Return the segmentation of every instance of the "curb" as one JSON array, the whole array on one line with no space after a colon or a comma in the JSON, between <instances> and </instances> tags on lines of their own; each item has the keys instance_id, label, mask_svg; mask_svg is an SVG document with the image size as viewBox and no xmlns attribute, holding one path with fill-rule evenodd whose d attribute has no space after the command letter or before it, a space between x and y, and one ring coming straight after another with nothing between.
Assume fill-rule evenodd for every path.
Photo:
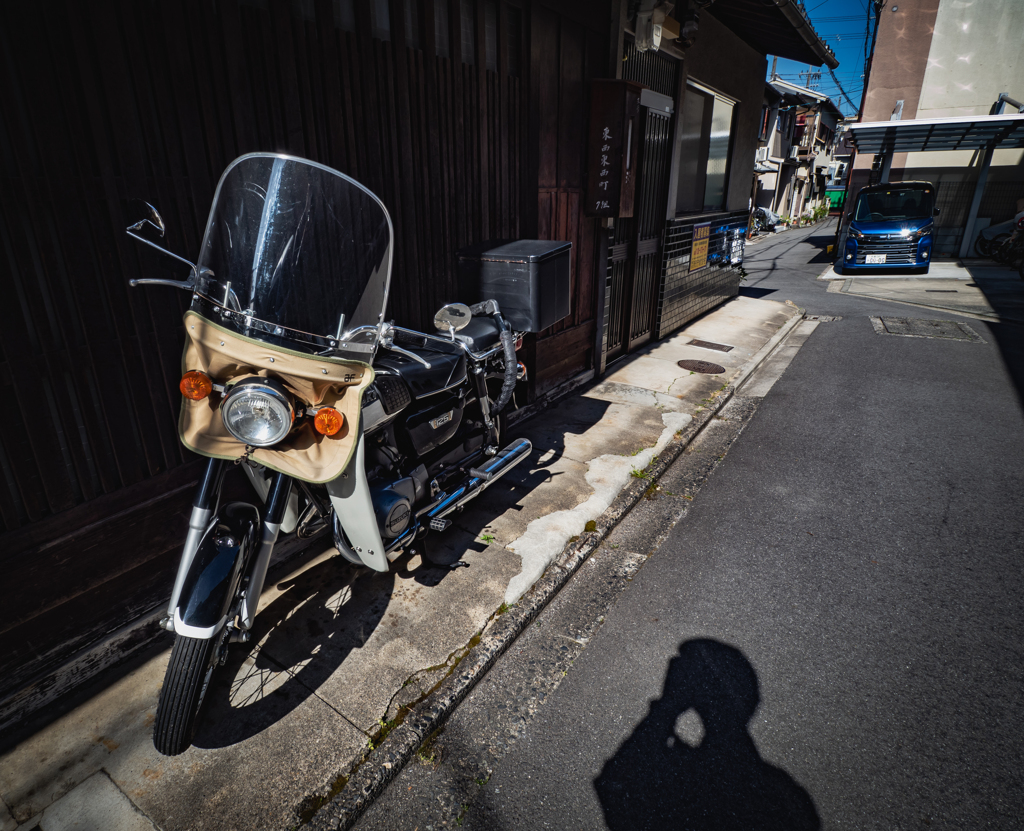
<instances>
[{"instance_id":1,"label":"curb","mask_svg":"<svg viewBox=\"0 0 1024 831\"><path fill-rule=\"evenodd\" d=\"M446 678L437 689L415 707L405 719L351 776L342 791L313 816L308 827L317 831L342 831L351 827L369 805L397 775L424 741L436 732L497 660L540 613L625 516L732 397L754 370L760 366L803 319L804 310L799 309L748 362L738 375L707 408L697 412L687 427L671 440L648 471L647 478L629 483L596 521L595 531L585 532L566 546L562 553L525 595L505 613L491 619L478 644L468 651L453 673Z\"/></svg>"}]
</instances>

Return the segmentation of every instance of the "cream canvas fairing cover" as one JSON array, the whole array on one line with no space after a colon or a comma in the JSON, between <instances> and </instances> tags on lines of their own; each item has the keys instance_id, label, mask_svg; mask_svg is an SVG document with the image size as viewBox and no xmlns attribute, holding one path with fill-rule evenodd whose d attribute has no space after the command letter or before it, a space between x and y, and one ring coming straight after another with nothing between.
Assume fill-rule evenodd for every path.
<instances>
[{"instance_id":1,"label":"cream canvas fairing cover","mask_svg":"<svg viewBox=\"0 0 1024 831\"><path fill-rule=\"evenodd\" d=\"M308 482L325 483L338 477L347 465L355 448L363 390L373 381L373 369L367 364L300 353L241 336L190 311L185 314L186 342L181 371L201 370L218 384L228 384L253 376L270 377L280 381L295 398L297 408L304 405L334 407L344 416L344 426L335 436L325 436L314 430L312 417L297 418L293 429L285 439L272 447L254 449L249 457L268 468ZM227 432L219 410L225 396L215 392L205 399L196 401L183 398L179 421L179 434L186 447L203 456L235 460L243 455L246 447Z\"/></svg>"}]
</instances>

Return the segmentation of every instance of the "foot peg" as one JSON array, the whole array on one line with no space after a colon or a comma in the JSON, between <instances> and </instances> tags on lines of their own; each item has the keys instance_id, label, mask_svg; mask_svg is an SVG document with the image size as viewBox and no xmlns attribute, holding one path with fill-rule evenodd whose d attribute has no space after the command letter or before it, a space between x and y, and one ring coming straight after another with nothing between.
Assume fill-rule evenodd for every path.
<instances>
[{"instance_id":1,"label":"foot peg","mask_svg":"<svg viewBox=\"0 0 1024 831\"><path fill-rule=\"evenodd\" d=\"M444 531L453 524L449 519L435 517L430 519L429 524L430 529L434 531Z\"/></svg>"}]
</instances>

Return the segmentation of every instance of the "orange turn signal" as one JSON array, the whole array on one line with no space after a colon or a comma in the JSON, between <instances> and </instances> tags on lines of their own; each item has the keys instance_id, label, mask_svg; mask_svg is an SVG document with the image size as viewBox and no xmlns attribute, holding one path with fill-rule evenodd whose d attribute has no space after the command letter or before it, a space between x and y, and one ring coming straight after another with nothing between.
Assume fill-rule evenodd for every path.
<instances>
[{"instance_id":1,"label":"orange turn signal","mask_svg":"<svg viewBox=\"0 0 1024 831\"><path fill-rule=\"evenodd\" d=\"M322 407L317 413L314 419L314 426L317 431L323 435L332 436L336 435L342 428L344 424L344 417L340 412L333 408L327 407Z\"/></svg>"},{"instance_id":2,"label":"orange turn signal","mask_svg":"<svg viewBox=\"0 0 1024 831\"><path fill-rule=\"evenodd\" d=\"M204 373L200 371L192 370L184 374L179 384L179 388L183 396L188 399L196 401L204 399L212 393L213 389L213 384L211 379Z\"/></svg>"}]
</instances>

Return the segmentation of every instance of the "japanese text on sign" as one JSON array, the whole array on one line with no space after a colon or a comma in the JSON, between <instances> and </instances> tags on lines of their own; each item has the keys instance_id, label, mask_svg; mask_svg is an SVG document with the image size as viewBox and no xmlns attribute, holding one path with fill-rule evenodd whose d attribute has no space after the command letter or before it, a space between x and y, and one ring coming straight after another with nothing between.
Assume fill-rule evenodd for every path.
<instances>
[{"instance_id":1,"label":"japanese text on sign","mask_svg":"<svg viewBox=\"0 0 1024 831\"><path fill-rule=\"evenodd\" d=\"M607 193L609 186L609 180L611 164L609 159L608 152L611 148L610 142L613 138L609 127L605 126L602 131L601 138L604 143L601 148L602 154L600 158L600 167L599 180L596 186ZM595 206L595 210L609 209L610 205L607 200L597 200Z\"/></svg>"},{"instance_id":2,"label":"japanese text on sign","mask_svg":"<svg viewBox=\"0 0 1024 831\"><path fill-rule=\"evenodd\" d=\"M711 222L700 224L694 226L692 247L689 267L689 271L693 271L705 267L707 263Z\"/></svg>"}]
</instances>

